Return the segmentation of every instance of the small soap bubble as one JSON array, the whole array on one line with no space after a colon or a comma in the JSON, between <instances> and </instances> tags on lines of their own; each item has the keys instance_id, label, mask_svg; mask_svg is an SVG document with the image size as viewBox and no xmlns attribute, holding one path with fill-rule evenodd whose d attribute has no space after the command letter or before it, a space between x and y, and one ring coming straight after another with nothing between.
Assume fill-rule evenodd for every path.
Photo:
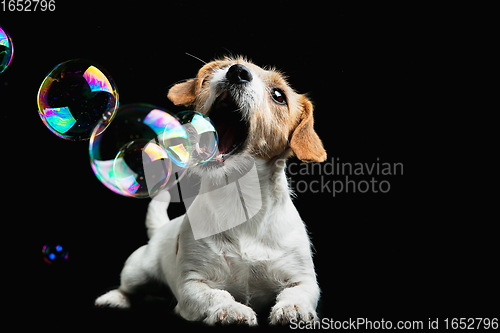
<instances>
[{"instance_id":1,"label":"small soap bubble","mask_svg":"<svg viewBox=\"0 0 500 333\"><path fill-rule=\"evenodd\" d=\"M201 165L209 161L216 154L218 145L218 135L212 122L209 117L200 113L193 111L183 111L176 114L185 131L187 132L188 136L190 152L189 166Z\"/></svg>"},{"instance_id":2,"label":"small soap bubble","mask_svg":"<svg viewBox=\"0 0 500 333\"><path fill-rule=\"evenodd\" d=\"M186 131L177 118L173 118L171 121L164 123L163 128L162 135L160 135L161 141L160 143L164 148L173 163L181 168L185 168L189 166L191 156L191 152L190 141L188 135Z\"/></svg>"},{"instance_id":3,"label":"small soap bubble","mask_svg":"<svg viewBox=\"0 0 500 333\"><path fill-rule=\"evenodd\" d=\"M54 264L61 263L67 260L69 254L65 247L59 244L47 244L43 246L42 251L43 259L46 263L50 264Z\"/></svg>"},{"instance_id":4,"label":"small soap bubble","mask_svg":"<svg viewBox=\"0 0 500 333\"><path fill-rule=\"evenodd\" d=\"M187 142L187 135L178 120L166 110L147 104L133 104L119 107L112 122L106 129L105 121L99 121L92 133L90 140L89 151L92 170L96 176L106 187L114 192L125 196L139 198L153 197L162 190L172 188L186 174L186 168L173 163L170 155L179 150L184 149L176 146L169 155L162 141L166 127L170 129L169 138L171 142ZM176 141L177 136L183 137Z\"/></svg>"},{"instance_id":5,"label":"small soap bubble","mask_svg":"<svg viewBox=\"0 0 500 333\"><path fill-rule=\"evenodd\" d=\"M0 28L0 73L4 72L11 62L14 50L12 41L9 34L8 33L1 25Z\"/></svg>"},{"instance_id":6,"label":"small soap bubble","mask_svg":"<svg viewBox=\"0 0 500 333\"><path fill-rule=\"evenodd\" d=\"M73 141L88 140L98 121L102 120L105 125L104 130L114 117L118 103L118 93L113 80L107 72L94 63L86 60L77 59L64 62L55 67L46 77L40 87L37 98L40 117L49 130L59 137Z\"/></svg>"},{"instance_id":7,"label":"small soap bubble","mask_svg":"<svg viewBox=\"0 0 500 333\"><path fill-rule=\"evenodd\" d=\"M125 144L119 151L113 162L113 172L117 185L125 195L133 197L141 197L154 196L166 186L170 176L172 167L168 156L161 146L153 140L151 141L141 139L137 139ZM150 188L147 187L149 182Z\"/></svg>"}]
</instances>

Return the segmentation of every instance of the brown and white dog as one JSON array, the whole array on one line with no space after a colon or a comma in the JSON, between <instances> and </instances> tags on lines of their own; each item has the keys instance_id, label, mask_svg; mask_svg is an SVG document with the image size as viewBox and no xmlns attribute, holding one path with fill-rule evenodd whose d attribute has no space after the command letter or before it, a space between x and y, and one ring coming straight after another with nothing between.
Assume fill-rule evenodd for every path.
<instances>
[{"instance_id":1,"label":"brown and white dog","mask_svg":"<svg viewBox=\"0 0 500 333\"><path fill-rule=\"evenodd\" d=\"M320 162L326 160L326 153L321 142L313 128L313 106L306 96L296 93L278 71L263 69L242 58L225 58L208 63L199 70L197 77L175 85L169 90L168 97L175 105L194 106L195 110L211 117L219 136L218 152L211 162L193 168L193 172L201 176L200 194L189 207L186 214L171 220L166 213L170 196L165 191L151 201L146 220L150 242L136 251L129 257L121 274L121 286L96 299L97 306L130 307L129 297L151 282L160 282L168 285L178 302L175 311L187 320L209 323L234 323L257 324L255 311L270 308L269 323L286 323L301 320L308 321L317 320L316 308L320 292L316 279L309 241L305 226L292 202L284 169L284 160L293 154L304 162ZM249 169L254 170L254 176L247 176Z\"/></svg>"}]
</instances>

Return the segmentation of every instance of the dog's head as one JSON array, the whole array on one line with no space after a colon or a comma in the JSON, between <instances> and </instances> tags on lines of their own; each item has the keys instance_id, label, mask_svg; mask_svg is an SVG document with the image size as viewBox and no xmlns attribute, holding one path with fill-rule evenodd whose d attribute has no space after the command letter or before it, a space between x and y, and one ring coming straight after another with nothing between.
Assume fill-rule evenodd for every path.
<instances>
[{"instance_id":1,"label":"dog's head","mask_svg":"<svg viewBox=\"0 0 500 333\"><path fill-rule=\"evenodd\" d=\"M265 70L242 58L226 58L208 63L202 67L195 78L173 86L167 96L175 105L194 106L196 111L208 115L214 124L219 136L218 154L203 168L229 168L237 166L238 160L250 157L271 160L276 157L283 158L290 156L292 152L301 160L307 162L320 162L326 160L326 154L321 141L313 129L313 105L306 96L296 93L288 84L282 74L275 70Z\"/></svg>"}]
</instances>

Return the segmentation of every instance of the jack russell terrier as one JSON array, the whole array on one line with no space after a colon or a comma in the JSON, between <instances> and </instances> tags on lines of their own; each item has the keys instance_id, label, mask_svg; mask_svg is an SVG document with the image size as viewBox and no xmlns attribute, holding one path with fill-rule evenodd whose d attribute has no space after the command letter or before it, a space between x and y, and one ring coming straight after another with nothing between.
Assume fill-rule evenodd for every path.
<instances>
[{"instance_id":1,"label":"jack russell terrier","mask_svg":"<svg viewBox=\"0 0 500 333\"><path fill-rule=\"evenodd\" d=\"M257 325L256 311L271 308L269 319L271 324L318 320L316 309L320 291L316 280L309 238L304 224L292 202L285 172L284 160L293 154L303 162L323 162L327 157L321 141L313 128L313 106L306 96L296 93L288 84L283 75L274 69L264 70L244 58L226 58L205 64L199 71L197 77L175 85L169 90L168 97L175 105L194 106L196 111L208 115L214 124L219 136L218 152L210 162L192 168L201 178L200 193L189 206L185 215L170 220L166 212L170 199L169 193L164 191L152 200L149 206L146 221L150 242L135 251L127 260L121 274L121 286L95 299L96 306L130 307L130 297L139 293L145 285L159 283L168 285L177 300L175 312L189 321L202 321L210 325L218 323L237 323Z\"/></svg>"}]
</instances>

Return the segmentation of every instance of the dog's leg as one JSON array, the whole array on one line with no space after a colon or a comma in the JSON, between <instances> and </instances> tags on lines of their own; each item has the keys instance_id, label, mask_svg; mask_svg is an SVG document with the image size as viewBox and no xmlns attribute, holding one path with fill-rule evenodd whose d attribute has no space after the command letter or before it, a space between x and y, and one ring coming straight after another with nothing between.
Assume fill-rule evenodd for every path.
<instances>
[{"instance_id":1,"label":"dog's leg","mask_svg":"<svg viewBox=\"0 0 500 333\"><path fill-rule=\"evenodd\" d=\"M269 319L271 324L286 324L292 321L316 321L318 318L315 310L318 302L320 290L314 278L310 280L297 283L293 287L285 288L277 297L277 301L271 312Z\"/></svg>"},{"instance_id":2,"label":"dog's leg","mask_svg":"<svg viewBox=\"0 0 500 333\"><path fill-rule=\"evenodd\" d=\"M130 303L129 296L134 294L142 287L151 282L151 275L144 263L144 254L148 245L144 245L135 251L127 260L121 274L121 283L119 289L112 290L96 299L94 304L97 306L105 306L122 308L126 308L130 307Z\"/></svg>"},{"instance_id":3,"label":"dog's leg","mask_svg":"<svg viewBox=\"0 0 500 333\"><path fill-rule=\"evenodd\" d=\"M249 307L236 301L228 291L210 288L205 282L197 280L190 280L183 285L181 291L181 296L178 304L174 310L186 320L195 321L203 320L204 323L211 325L218 323L226 324L235 323L247 324L251 326L257 325L256 313Z\"/></svg>"}]
</instances>

